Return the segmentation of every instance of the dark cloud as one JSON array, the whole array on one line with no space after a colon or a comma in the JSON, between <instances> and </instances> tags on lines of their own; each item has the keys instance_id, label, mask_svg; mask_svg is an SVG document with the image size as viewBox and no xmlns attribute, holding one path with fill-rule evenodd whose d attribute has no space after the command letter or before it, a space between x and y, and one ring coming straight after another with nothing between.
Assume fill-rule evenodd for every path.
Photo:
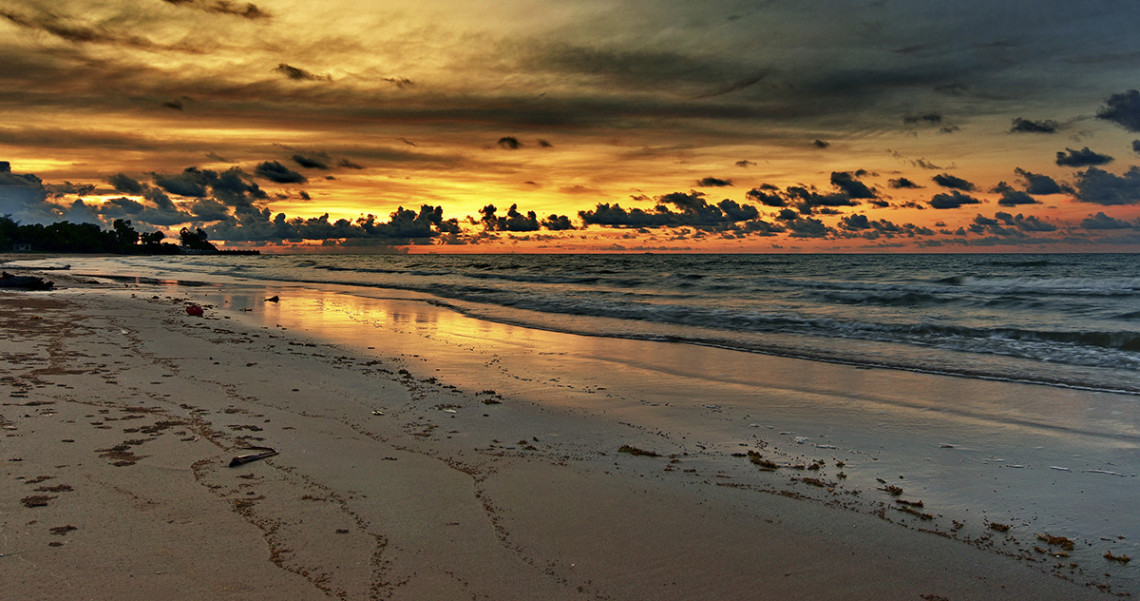
<instances>
[{"instance_id":1,"label":"dark cloud","mask_svg":"<svg viewBox=\"0 0 1140 601\"><path fill-rule=\"evenodd\" d=\"M936 175L931 179L936 183L942 187L955 190L970 191L976 190L976 186L972 183L964 179L953 176L947 173Z\"/></svg>"},{"instance_id":2,"label":"dark cloud","mask_svg":"<svg viewBox=\"0 0 1140 601\"><path fill-rule=\"evenodd\" d=\"M787 206L787 201L779 195L771 191L775 189L773 186L763 186L760 188L754 188L746 193L747 198L751 199L765 206L774 207L783 207Z\"/></svg>"},{"instance_id":3,"label":"dark cloud","mask_svg":"<svg viewBox=\"0 0 1140 601\"><path fill-rule=\"evenodd\" d=\"M1050 195L1062 192L1061 186L1052 178L1045 175L1029 172L1020 168L1015 168L1015 172L1025 183L1027 193L1033 195Z\"/></svg>"},{"instance_id":4,"label":"dark cloud","mask_svg":"<svg viewBox=\"0 0 1140 601\"><path fill-rule=\"evenodd\" d=\"M207 186L211 178L209 174L205 173L194 167L190 167L178 174L167 174L157 173L153 174L155 184L168 193L186 197L203 198L208 195Z\"/></svg>"},{"instance_id":5,"label":"dark cloud","mask_svg":"<svg viewBox=\"0 0 1140 601\"><path fill-rule=\"evenodd\" d=\"M754 162L749 160L740 160L734 163L736 167L745 168L758 165Z\"/></svg>"},{"instance_id":6,"label":"dark cloud","mask_svg":"<svg viewBox=\"0 0 1140 601\"><path fill-rule=\"evenodd\" d=\"M206 157L218 162L227 163L236 163L237 161L230 159L224 157L212 151L205 154Z\"/></svg>"},{"instance_id":7,"label":"dark cloud","mask_svg":"<svg viewBox=\"0 0 1140 601\"><path fill-rule=\"evenodd\" d=\"M888 148L887 152L897 159L904 161L918 168L930 170L941 170L945 168L921 157L916 159L910 158L897 151ZM948 168L954 168L952 166Z\"/></svg>"},{"instance_id":8,"label":"dark cloud","mask_svg":"<svg viewBox=\"0 0 1140 601\"><path fill-rule=\"evenodd\" d=\"M929 201L929 205L935 209L955 209L968 204L979 204L982 202L957 190L953 190L949 193L943 193L937 194Z\"/></svg>"},{"instance_id":9,"label":"dark cloud","mask_svg":"<svg viewBox=\"0 0 1140 601\"><path fill-rule=\"evenodd\" d=\"M795 207L800 213L806 215L818 212L829 214L834 207L853 206L859 204L844 192L832 193L822 193L800 186L787 187L784 193L788 200L788 204Z\"/></svg>"},{"instance_id":10,"label":"dark cloud","mask_svg":"<svg viewBox=\"0 0 1140 601\"><path fill-rule=\"evenodd\" d=\"M659 203L672 204L685 211L698 210L707 206L707 202L704 198L704 193L696 191L692 191L688 193L675 192L663 195L658 198Z\"/></svg>"},{"instance_id":11,"label":"dark cloud","mask_svg":"<svg viewBox=\"0 0 1140 601\"><path fill-rule=\"evenodd\" d=\"M861 214L856 214L843 217L839 223L839 230L846 232L843 237L858 237L871 240L883 238L894 238L903 237L912 238L920 236L930 236L936 233L931 229L910 224L899 225L887 220L872 220Z\"/></svg>"},{"instance_id":12,"label":"dark cloud","mask_svg":"<svg viewBox=\"0 0 1140 601\"><path fill-rule=\"evenodd\" d=\"M442 207L423 205L419 212L401 207L391 214L388 222L380 222L371 214L352 221L344 219L330 221L328 214L309 219L296 218L288 219L282 213L272 216L268 209L227 220L208 229L211 238L242 241L325 240L344 240L343 244L349 244L353 241L367 241L388 245L396 245L425 241L445 235L459 234L459 226L455 219L446 220L442 219Z\"/></svg>"},{"instance_id":13,"label":"dark cloud","mask_svg":"<svg viewBox=\"0 0 1140 601\"><path fill-rule=\"evenodd\" d=\"M206 12L234 16L252 20L267 19L271 16L252 3L231 2L227 0L163 0L168 4L200 10Z\"/></svg>"},{"instance_id":14,"label":"dark cloud","mask_svg":"<svg viewBox=\"0 0 1140 601\"><path fill-rule=\"evenodd\" d=\"M1038 204L1040 203L1027 193L1015 189L1004 181L1002 181L991 191L1002 195L997 204L1005 207L1031 204Z\"/></svg>"},{"instance_id":15,"label":"dark cloud","mask_svg":"<svg viewBox=\"0 0 1140 601\"><path fill-rule=\"evenodd\" d=\"M797 218L784 223L790 233L790 237L803 238L821 238L826 237L835 231L817 219L811 217Z\"/></svg>"},{"instance_id":16,"label":"dark cloud","mask_svg":"<svg viewBox=\"0 0 1140 601\"><path fill-rule=\"evenodd\" d=\"M268 195L253 181L251 177L238 167L234 167L217 175L210 183L214 197L231 207L241 210L246 210L252 207L254 201L267 199Z\"/></svg>"},{"instance_id":17,"label":"dark cloud","mask_svg":"<svg viewBox=\"0 0 1140 601\"><path fill-rule=\"evenodd\" d=\"M182 101L177 99L175 100L161 102L163 107L175 110L181 111L184 107Z\"/></svg>"},{"instance_id":18,"label":"dark cloud","mask_svg":"<svg viewBox=\"0 0 1140 601\"><path fill-rule=\"evenodd\" d=\"M517 56L524 71L546 71L585 78L617 87L664 90L698 99L716 98L760 84L766 78L766 71L739 60L725 60L679 52L583 46L557 42L532 42L521 43L510 42L501 50L504 55Z\"/></svg>"},{"instance_id":19,"label":"dark cloud","mask_svg":"<svg viewBox=\"0 0 1140 601\"><path fill-rule=\"evenodd\" d=\"M1058 123L1052 120L1035 121L1021 118L1015 118L1009 131L1012 133L1044 133L1048 134L1055 133L1058 127Z\"/></svg>"},{"instance_id":20,"label":"dark cloud","mask_svg":"<svg viewBox=\"0 0 1140 601\"><path fill-rule=\"evenodd\" d=\"M754 86L764 80L769 75L765 72L758 72L746 76L736 81L732 81L720 87L696 96L698 98L713 98L725 95Z\"/></svg>"},{"instance_id":21,"label":"dark cloud","mask_svg":"<svg viewBox=\"0 0 1140 601\"><path fill-rule=\"evenodd\" d=\"M364 167L346 158L343 158L338 161L337 165L340 167L358 170L362 170Z\"/></svg>"},{"instance_id":22,"label":"dark cloud","mask_svg":"<svg viewBox=\"0 0 1140 601\"><path fill-rule=\"evenodd\" d=\"M54 222L62 217L62 209L56 205L47 202L48 193L39 177L33 174L21 174L12 172L9 162L0 160L0 216L7 216L21 224L44 224Z\"/></svg>"},{"instance_id":23,"label":"dark cloud","mask_svg":"<svg viewBox=\"0 0 1140 601\"><path fill-rule=\"evenodd\" d=\"M873 191L864 184L856 179L856 175L848 172L832 172L830 178L830 183L845 193L848 197L856 199L867 199L876 198L877 196Z\"/></svg>"},{"instance_id":24,"label":"dark cloud","mask_svg":"<svg viewBox=\"0 0 1140 601\"><path fill-rule=\"evenodd\" d=\"M890 179L888 182L888 186L893 189L917 189L923 187L904 177L900 177L895 179Z\"/></svg>"},{"instance_id":25,"label":"dark cloud","mask_svg":"<svg viewBox=\"0 0 1140 601\"><path fill-rule=\"evenodd\" d=\"M1140 132L1140 92L1134 89L1126 92L1111 95L1105 101L1104 105L1097 110L1097 118L1115 122L1131 132Z\"/></svg>"},{"instance_id":26,"label":"dark cloud","mask_svg":"<svg viewBox=\"0 0 1140 601\"><path fill-rule=\"evenodd\" d=\"M62 184L45 185L45 188L55 197L67 195L88 196L95 193L95 186L92 184L78 184L66 181Z\"/></svg>"},{"instance_id":27,"label":"dark cloud","mask_svg":"<svg viewBox=\"0 0 1140 601\"><path fill-rule=\"evenodd\" d=\"M549 148L553 147L553 144L547 140L543 139L538 139L537 142L540 147L545 148Z\"/></svg>"},{"instance_id":28,"label":"dark cloud","mask_svg":"<svg viewBox=\"0 0 1140 601\"><path fill-rule=\"evenodd\" d=\"M137 195L143 193L144 189L143 185L137 180L121 173L110 176L106 181L113 186L116 191L127 194L133 194Z\"/></svg>"},{"instance_id":29,"label":"dark cloud","mask_svg":"<svg viewBox=\"0 0 1140 601\"><path fill-rule=\"evenodd\" d=\"M747 224L759 221L759 211L753 206L740 204L730 199L725 199L714 205L708 203L700 192L681 193L677 192L657 197L658 205L650 212L638 208L626 209L617 204L600 203L592 210L579 211L579 216L586 225L593 224L614 227L656 228L689 226L723 231L727 230L757 232L770 230L769 225L755 225L750 231ZM678 210L674 211L666 205L674 205Z\"/></svg>"},{"instance_id":30,"label":"dark cloud","mask_svg":"<svg viewBox=\"0 0 1140 601\"><path fill-rule=\"evenodd\" d=\"M1132 223L1111 217L1101 211L1094 215L1090 215L1081 222L1081 228L1089 230L1110 230L1133 229L1140 229L1140 223Z\"/></svg>"},{"instance_id":31,"label":"dark cloud","mask_svg":"<svg viewBox=\"0 0 1140 601\"><path fill-rule=\"evenodd\" d=\"M1081 202L1097 204L1108 206L1113 205L1127 205L1140 204L1140 168L1133 166L1121 177L1094 167L1089 167L1086 171L1077 173L1074 197Z\"/></svg>"},{"instance_id":32,"label":"dark cloud","mask_svg":"<svg viewBox=\"0 0 1140 601\"><path fill-rule=\"evenodd\" d=\"M1133 140L1132 145L1132 149L1134 153L1140 154L1140 140Z\"/></svg>"},{"instance_id":33,"label":"dark cloud","mask_svg":"<svg viewBox=\"0 0 1140 601\"><path fill-rule=\"evenodd\" d=\"M854 231L869 229L871 227L868 219L865 215L859 214L844 216L840 221L839 227L842 229Z\"/></svg>"},{"instance_id":34,"label":"dark cloud","mask_svg":"<svg viewBox=\"0 0 1140 601\"><path fill-rule=\"evenodd\" d=\"M706 177L696 182L696 187L728 187L733 185L732 181L728 179L722 179L709 176L711 177Z\"/></svg>"},{"instance_id":35,"label":"dark cloud","mask_svg":"<svg viewBox=\"0 0 1140 601\"><path fill-rule=\"evenodd\" d=\"M572 230L576 229L571 222L570 218L564 215L558 215L552 214L542 220L541 224L543 228L553 231L559 231Z\"/></svg>"},{"instance_id":36,"label":"dark cloud","mask_svg":"<svg viewBox=\"0 0 1140 601\"><path fill-rule=\"evenodd\" d=\"M296 67L285 63L281 63L273 70L291 80L298 81L332 81L332 76L327 74L323 75L316 74L301 68Z\"/></svg>"},{"instance_id":37,"label":"dark cloud","mask_svg":"<svg viewBox=\"0 0 1140 601\"><path fill-rule=\"evenodd\" d=\"M831 182L839 191L826 193L802 186L790 186L781 191L774 186L765 184L746 193L746 197L768 207L795 207L802 215L817 214L836 214L836 207L858 206L858 199L876 199L875 193L855 178L866 173L861 170L853 174L849 172L832 172Z\"/></svg>"},{"instance_id":38,"label":"dark cloud","mask_svg":"<svg viewBox=\"0 0 1140 601\"><path fill-rule=\"evenodd\" d=\"M522 146L521 142L515 137L511 136L502 136L497 142L498 146L505 149L512 150L517 150Z\"/></svg>"},{"instance_id":39,"label":"dark cloud","mask_svg":"<svg viewBox=\"0 0 1140 601\"><path fill-rule=\"evenodd\" d=\"M497 208L493 205L487 205L479 211L482 216L481 221L486 231L526 232L539 230L541 226L534 211L529 211L524 215L517 210L517 205L512 204L508 211L506 216L496 216Z\"/></svg>"},{"instance_id":40,"label":"dark cloud","mask_svg":"<svg viewBox=\"0 0 1140 601\"><path fill-rule=\"evenodd\" d=\"M165 49L190 51L188 46L167 46L128 32L115 30L116 23L112 20L104 23L84 23L78 18L45 12L34 15L27 15L5 8L0 8L0 17L18 26L28 29L37 30L76 44L103 44L132 47L151 50Z\"/></svg>"},{"instance_id":41,"label":"dark cloud","mask_svg":"<svg viewBox=\"0 0 1140 601\"><path fill-rule=\"evenodd\" d=\"M405 77L385 77L381 79L396 86L397 88L402 89L414 86L415 84L413 81Z\"/></svg>"},{"instance_id":42,"label":"dark cloud","mask_svg":"<svg viewBox=\"0 0 1140 601\"><path fill-rule=\"evenodd\" d=\"M292 155L292 160L302 167L312 169L329 170L331 159L325 152L297 152Z\"/></svg>"},{"instance_id":43,"label":"dark cloud","mask_svg":"<svg viewBox=\"0 0 1140 601\"><path fill-rule=\"evenodd\" d=\"M308 181L305 176L288 168L276 161L267 161L259 164L256 168L255 172L257 176L264 178L276 183L302 183Z\"/></svg>"},{"instance_id":44,"label":"dark cloud","mask_svg":"<svg viewBox=\"0 0 1140 601\"><path fill-rule=\"evenodd\" d=\"M830 142L824 141L819 139L815 139L812 143L814 147L821 149L825 149L830 146Z\"/></svg>"},{"instance_id":45,"label":"dark cloud","mask_svg":"<svg viewBox=\"0 0 1140 601\"><path fill-rule=\"evenodd\" d=\"M1056 164L1060 166L1077 167L1082 167L1107 164L1115 159L1110 156L1101 154L1091 151L1087 146L1080 150L1075 150L1067 147L1065 152L1060 151L1056 153Z\"/></svg>"},{"instance_id":46,"label":"dark cloud","mask_svg":"<svg viewBox=\"0 0 1140 601\"><path fill-rule=\"evenodd\" d=\"M977 214L972 224L967 229L975 234L995 236L1005 238L1026 238L1028 233L1043 232L1052 232L1058 230L1057 226L1043 221L1034 216L1026 216L1019 214L1015 216L1004 212L997 212L992 219Z\"/></svg>"},{"instance_id":47,"label":"dark cloud","mask_svg":"<svg viewBox=\"0 0 1140 601\"><path fill-rule=\"evenodd\" d=\"M937 113L926 113L919 115L908 115L903 118L904 123L908 125L922 124L933 125L940 125L943 119L941 114Z\"/></svg>"},{"instance_id":48,"label":"dark cloud","mask_svg":"<svg viewBox=\"0 0 1140 601\"><path fill-rule=\"evenodd\" d=\"M759 211L753 206L740 204L733 200L729 199L724 199L716 205L722 212L727 220L731 222L738 222L755 220L759 218Z\"/></svg>"}]
</instances>

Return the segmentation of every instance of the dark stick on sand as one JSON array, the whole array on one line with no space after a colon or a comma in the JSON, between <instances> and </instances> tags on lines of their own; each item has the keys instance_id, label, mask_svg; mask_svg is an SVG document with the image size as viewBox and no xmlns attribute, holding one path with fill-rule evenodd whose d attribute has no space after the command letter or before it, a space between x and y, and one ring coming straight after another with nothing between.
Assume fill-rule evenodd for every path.
<instances>
[{"instance_id":1,"label":"dark stick on sand","mask_svg":"<svg viewBox=\"0 0 1140 601\"><path fill-rule=\"evenodd\" d=\"M258 460L267 458L278 454L278 451L270 447L247 447L251 450L256 449L261 449L261 452L235 456L229 464L229 467L235 467Z\"/></svg>"}]
</instances>

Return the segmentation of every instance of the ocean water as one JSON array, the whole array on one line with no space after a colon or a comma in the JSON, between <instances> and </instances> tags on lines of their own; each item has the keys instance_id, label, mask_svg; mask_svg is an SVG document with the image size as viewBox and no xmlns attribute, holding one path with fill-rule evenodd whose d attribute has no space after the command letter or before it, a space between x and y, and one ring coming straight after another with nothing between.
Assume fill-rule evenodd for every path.
<instances>
[{"instance_id":1,"label":"ocean water","mask_svg":"<svg viewBox=\"0 0 1140 601\"><path fill-rule=\"evenodd\" d=\"M350 293L376 296L389 289L417 293L476 318L586 335L672 341L832 362L1051 385L1140 395L1140 256L1127 254L943 255L370 255L302 255L76 258L74 269L91 273L121 273L126 266L134 275L208 282L231 278L348 286Z\"/></svg>"}]
</instances>

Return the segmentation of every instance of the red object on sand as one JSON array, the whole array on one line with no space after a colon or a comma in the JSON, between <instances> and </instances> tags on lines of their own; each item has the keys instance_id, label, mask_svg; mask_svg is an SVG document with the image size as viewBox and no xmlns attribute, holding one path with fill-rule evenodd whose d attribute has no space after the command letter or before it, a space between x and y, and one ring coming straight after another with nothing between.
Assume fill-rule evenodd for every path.
<instances>
[{"instance_id":1,"label":"red object on sand","mask_svg":"<svg viewBox=\"0 0 1140 601\"><path fill-rule=\"evenodd\" d=\"M201 306L195 304L191 304L186 309L188 315L195 316L203 316L204 312Z\"/></svg>"}]
</instances>

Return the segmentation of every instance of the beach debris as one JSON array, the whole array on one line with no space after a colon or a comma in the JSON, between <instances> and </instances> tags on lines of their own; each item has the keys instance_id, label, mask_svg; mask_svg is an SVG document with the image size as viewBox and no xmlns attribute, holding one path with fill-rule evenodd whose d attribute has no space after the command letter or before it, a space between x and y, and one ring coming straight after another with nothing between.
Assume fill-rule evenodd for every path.
<instances>
[{"instance_id":1,"label":"beach debris","mask_svg":"<svg viewBox=\"0 0 1140 601\"><path fill-rule=\"evenodd\" d=\"M619 447L618 452L625 453L636 456L659 457L660 455L656 452L644 450L627 444L624 444Z\"/></svg>"},{"instance_id":2,"label":"beach debris","mask_svg":"<svg viewBox=\"0 0 1140 601\"><path fill-rule=\"evenodd\" d=\"M816 444L812 445L816 448L823 449L831 449L833 450L838 448L837 446L829 444Z\"/></svg>"},{"instance_id":3,"label":"beach debris","mask_svg":"<svg viewBox=\"0 0 1140 601\"><path fill-rule=\"evenodd\" d=\"M186 307L186 311L188 315L192 316L196 316L200 317L204 315L204 309L199 305L195 304L191 304Z\"/></svg>"},{"instance_id":4,"label":"beach debris","mask_svg":"<svg viewBox=\"0 0 1140 601\"><path fill-rule=\"evenodd\" d=\"M1007 524L995 522L989 522L988 527L992 530L1003 533L1010 531L1011 526Z\"/></svg>"},{"instance_id":5,"label":"beach debris","mask_svg":"<svg viewBox=\"0 0 1140 601\"><path fill-rule=\"evenodd\" d=\"M279 296L276 295L265 299L266 302L270 302L277 303L280 301Z\"/></svg>"},{"instance_id":6,"label":"beach debris","mask_svg":"<svg viewBox=\"0 0 1140 601\"><path fill-rule=\"evenodd\" d=\"M793 442L796 444L802 444L806 443L808 439L807 437L800 436L795 438Z\"/></svg>"},{"instance_id":7,"label":"beach debris","mask_svg":"<svg viewBox=\"0 0 1140 601\"><path fill-rule=\"evenodd\" d=\"M1058 546L1069 551L1073 550L1075 545L1073 541L1063 536L1055 536L1048 533L1037 534L1037 539L1051 546Z\"/></svg>"},{"instance_id":8,"label":"beach debris","mask_svg":"<svg viewBox=\"0 0 1140 601\"><path fill-rule=\"evenodd\" d=\"M1125 474L1117 472L1107 470L1095 469L1092 470L1084 470L1083 469L1084 473L1097 474L1107 475L1121 477L1125 477Z\"/></svg>"},{"instance_id":9,"label":"beach debris","mask_svg":"<svg viewBox=\"0 0 1140 601\"><path fill-rule=\"evenodd\" d=\"M952 449L956 448L956 445L948 443L944 443L939 446L939 448L948 449Z\"/></svg>"},{"instance_id":10,"label":"beach debris","mask_svg":"<svg viewBox=\"0 0 1140 601\"><path fill-rule=\"evenodd\" d=\"M259 450L259 452L242 455L234 456L229 463L229 467L236 467L244 464L274 456L279 454L277 450L271 447L253 446L255 447L247 447L247 450Z\"/></svg>"},{"instance_id":11,"label":"beach debris","mask_svg":"<svg viewBox=\"0 0 1140 601\"><path fill-rule=\"evenodd\" d=\"M1102 556L1106 559L1110 561L1116 561L1122 564L1126 564L1131 560L1130 556L1126 555L1116 555L1109 551Z\"/></svg>"},{"instance_id":12,"label":"beach debris","mask_svg":"<svg viewBox=\"0 0 1140 601\"><path fill-rule=\"evenodd\" d=\"M370 412L372 413L371 414L375 416L383 416L384 412L380 410L374 410Z\"/></svg>"},{"instance_id":13,"label":"beach debris","mask_svg":"<svg viewBox=\"0 0 1140 601\"><path fill-rule=\"evenodd\" d=\"M721 406L718 404L713 404L709 403L711 404L703 404L702 406L708 409L715 410L720 409Z\"/></svg>"},{"instance_id":14,"label":"beach debris","mask_svg":"<svg viewBox=\"0 0 1140 601\"><path fill-rule=\"evenodd\" d=\"M893 485L888 485L883 488L879 489L892 495L893 496L901 496L903 493L903 488Z\"/></svg>"},{"instance_id":15,"label":"beach debris","mask_svg":"<svg viewBox=\"0 0 1140 601\"><path fill-rule=\"evenodd\" d=\"M51 290L55 283L35 276L15 276L5 271L0 274L0 288L8 288L28 290Z\"/></svg>"},{"instance_id":16,"label":"beach debris","mask_svg":"<svg viewBox=\"0 0 1140 601\"><path fill-rule=\"evenodd\" d=\"M749 451L747 455L751 463L755 464L765 471L776 471L779 467L779 465L772 461L765 459L756 451Z\"/></svg>"},{"instance_id":17,"label":"beach debris","mask_svg":"<svg viewBox=\"0 0 1140 601\"><path fill-rule=\"evenodd\" d=\"M919 518L925 521L932 521L934 518L933 514L918 511L915 507L908 504L895 507L895 509L901 512L909 514ZM921 502L920 503L917 507L922 507ZM897 501L900 503L906 503L903 501Z\"/></svg>"},{"instance_id":18,"label":"beach debris","mask_svg":"<svg viewBox=\"0 0 1140 601\"><path fill-rule=\"evenodd\" d=\"M1071 469L1066 467L1058 466L1049 466L1049 469L1058 471L1069 472L1071 471Z\"/></svg>"},{"instance_id":19,"label":"beach debris","mask_svg":"<svg viewBox=\"0 0 1140 601\"><path fill-rule=\"evenodd\" d=\"M43 495L33 495L21 499L21 503L28 508L40 507L47 506L49 501L56 498L55 496Z\"/></svg>"}]
</instances>

